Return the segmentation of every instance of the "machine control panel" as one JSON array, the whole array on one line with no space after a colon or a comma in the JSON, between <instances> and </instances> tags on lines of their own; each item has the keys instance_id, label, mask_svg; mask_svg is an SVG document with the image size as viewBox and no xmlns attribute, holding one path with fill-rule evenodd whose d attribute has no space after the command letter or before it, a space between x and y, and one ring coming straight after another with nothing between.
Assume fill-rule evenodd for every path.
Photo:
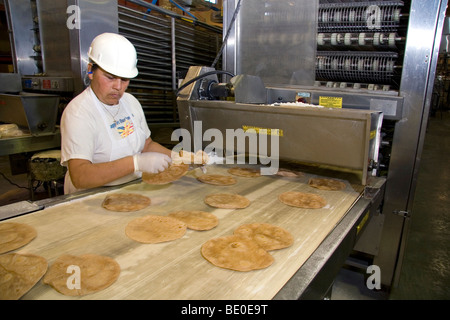
<instances>
[{"instance_id":1,"label":"machine control panel","mask_svg":"<svg viewBox=\"0 0 450 320\"><path fill-rule=\"evenodd\" d=\"M73 79L68 77L49 77L41 76L43 77L35 76L31 76L29 77L23 77L22 80L23 89L26 90L40 91L63 92L69 92L73 91Z\"/></svg>"}]
</instances>

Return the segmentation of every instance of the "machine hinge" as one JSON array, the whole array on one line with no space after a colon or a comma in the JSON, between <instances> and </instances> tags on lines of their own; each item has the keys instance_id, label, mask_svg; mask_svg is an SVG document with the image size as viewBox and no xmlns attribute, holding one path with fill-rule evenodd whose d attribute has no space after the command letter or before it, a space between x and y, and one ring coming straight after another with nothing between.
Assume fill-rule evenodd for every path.
<instances>
[{"instance_id":1,"label":"machine hinge","mask_svg":"<svg viewBox=\"0 0 450 320\"><path fill-rule=\"evenodd\" d=\"M410 217L410 213L408 211L398 210L394 210L393 213L397 215L401 216L405 218L409 218Z\"/></svg>"}]
</instances>

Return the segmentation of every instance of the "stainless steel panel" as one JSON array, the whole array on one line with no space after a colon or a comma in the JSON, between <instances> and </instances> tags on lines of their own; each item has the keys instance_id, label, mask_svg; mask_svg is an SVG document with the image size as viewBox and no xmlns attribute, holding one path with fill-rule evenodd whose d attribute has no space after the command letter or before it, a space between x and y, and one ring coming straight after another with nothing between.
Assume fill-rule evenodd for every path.
<instances>
[{"instance_id":1,"label":"stainless steel panel","mask_svg":"<svg viewBox=\"0 0 450 320\"><path fill-rule=\"evenodd\" d=\"M29 130L32 135L37 135L54 132L55 128L59 101L59 96L54 95L42 94L22 93L18 95L6 94L0 94L0 120L7 123L14 123L23 128Z\"/></svg>"},{"instance_id":2,"label":"stainless steel panel","mask_svg":"<svg viewBox=\"0 0 450 320\"><path fill-rule=\"evenodd\" d=\"M66 23L68 15L66 13L67 9L67 5L66 1L43 0L37 0L36 3L39 22L39 28L41 47L41 51L43 62L43 71L46 75L55 76L72 76L72 71L68 67L71 63L71 56L69 44L69 35L67 25Z\"/></svg>"},{"instance_id":3,"label":"stainless steel panel","mask_svg":"<svg viewBox=\"0 0 450 320\"><path fill-rule=\"evenodd\" d=\"M346 109L336 110L313 108L239 104L218 101L214 102L197 101L190 103L192 121L202 121L202 137L205 130L216 128L220 130L225 138L226 129L242 129L248 127L264 128L274 130L280 130L283 134L279 138L279 153L281 159L292 160L309 163L322 164L357 170L362 172L361 176L362 184L366 183L369 158L372 115L376 118L381 113L362 110L350 110ZM271 145L267 148L271 151Z\"/></svg>"},{"instance_id":4,"label":"stainless steel panel","mask_svg":"<svg viewBox=\"0 0 450 320\"><path fill-rule=\"evenodd\" d=\"M40 56L33 49L34 46L40 45L35 32L35 26L33 22L33 10L34 10L32 1L26 0L4 0L8 21L8 25L10 32L10 40L12 48L14 71L22 75L32 75L41 71L38 63Z\"/></svg>"},{"instance_id":5,"label":"stainless steel panel","mask_svg":"<svg viewBox=\"0 0 450 320\"><path fill-rule=\"evenodd\" d=\"M259 0L251 0L241 1L241 6L234 24L230 24L237 1L231 0L224 3L227 12L224 16L224 32L230 25L231 31L225 51L225 62L224 69L235 74L247 74L261 77L266 85L294 84L301 85L313 85L315 77L315 67L317 20L318 1L302 0L287 1Z\"/></svg>"},{"instance_id":6,"label":"stainless steel panel","mask_svg":"<svg viewBox=\"0 0 450 320\"><path fill-rule=\"evenodd\" d=\"M5 93L17 93L21 91L22 91L22 83L20 74L16 73L0 73L0 92Z\"/></svg>"}]
</instances>

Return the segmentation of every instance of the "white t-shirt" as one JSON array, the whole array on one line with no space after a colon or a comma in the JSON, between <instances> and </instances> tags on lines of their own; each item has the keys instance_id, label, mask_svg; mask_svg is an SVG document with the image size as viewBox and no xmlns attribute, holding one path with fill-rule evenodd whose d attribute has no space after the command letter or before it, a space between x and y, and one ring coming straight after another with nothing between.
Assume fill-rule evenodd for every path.
<instances>
[{"instance_id":1,"label":"white t-shirt","mask_svg":"<svg viewBox=\"0 0 450 320\"><path fill-rule=\"evenodd\" d=\"M150 133L142 107L138 100L129 93L124 93L117 106L108 106L101 103L89 86L68 104L62 115L61 122L61 164L67 167L69 159L81 159L88 160L93 163L101 163L115 160L141 152ZM141 177L141 173L135 173L109 183L108 185L118 185ZM68 171L65 178L65 194L77 191L71 181Z\"/></svg>"}]
</instances>

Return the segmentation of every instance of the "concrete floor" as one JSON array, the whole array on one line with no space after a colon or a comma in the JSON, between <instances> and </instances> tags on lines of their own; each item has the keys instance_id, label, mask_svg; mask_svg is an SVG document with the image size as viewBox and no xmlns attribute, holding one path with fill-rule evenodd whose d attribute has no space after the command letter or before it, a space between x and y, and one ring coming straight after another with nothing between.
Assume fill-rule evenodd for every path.
<instances>
[{"instance_id":1,"label":"concrete floor","mask_svg":"<svg viewBox=\"0 0 450 320\"><path fill-rule=\"evenodd\" d=\"M331 300L338 300L421 300L450 299L450 161L450 112L438 112L435 117L430 117L421 162L406 248L398 286L393 288L388 292L369 290L366 285L364 274L348 268L343 268L335 281L332 291ZM10 184L4 177L0 176L0 205L23 200L29 200L29 191ZM27 174L11 175L9 157L0 157L0 172L13 182L23 187L28 187ZM154 140L164 143L165 131L154 130ZM41 199L48 196L46 190L41 185L36 191L36 196Z\"/></svg>"}]
</instances>

